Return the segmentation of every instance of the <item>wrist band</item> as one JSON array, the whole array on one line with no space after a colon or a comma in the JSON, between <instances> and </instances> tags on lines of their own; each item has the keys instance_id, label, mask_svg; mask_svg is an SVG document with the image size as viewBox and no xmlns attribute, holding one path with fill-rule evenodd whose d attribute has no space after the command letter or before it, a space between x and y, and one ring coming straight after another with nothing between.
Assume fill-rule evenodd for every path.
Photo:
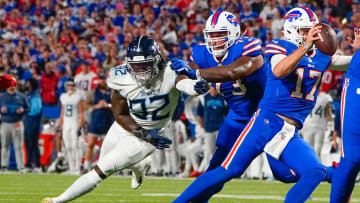
<instances>
[{"instance_id":1,"label":"wrist band","mask_svg":"<svg viewBox=\"0 0 360 203\"><path fill-rule=\"evenodd\" d=\"M196 69L196 73L195 76L196 74L196 79L200 80L201 78L202 80L202 77L200 73L200 70L198 69Z\"/></svg>"},{"instance_id":2,"label":"wrist band","mask_svg":"<svg viewBox=\"0 0 360 203\"><path fill-rule=\"evenodd\" d=\"M310 47L305 43L304 42L304 46L308 49L306 50L311 51L312 48Z\"/></svg>"}]
</instances>

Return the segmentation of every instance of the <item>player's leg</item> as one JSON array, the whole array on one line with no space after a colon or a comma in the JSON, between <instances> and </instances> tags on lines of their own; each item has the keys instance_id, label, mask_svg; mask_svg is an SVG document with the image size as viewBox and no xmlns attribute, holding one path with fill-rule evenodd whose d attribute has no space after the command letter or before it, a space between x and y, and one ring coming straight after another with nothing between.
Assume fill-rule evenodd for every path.
<instances>
[{"instance_id":1,"label":"player's leg","mask_svg":"<svg viewBox=\"0 0 360 203\"><path fill-rule=\"evenodd\" d=\"M13 125L12 124L3 122L1 126L1 166L2 170L7 170L9 163L10 148L11 138L11 130L13 127Z\"/></svg>"},{"instance_id":2,"label":"player's leg","mask_svg":"<svg viewBox=\"0 0 360 203\"><path fill-rule=\"evenodd\" d=\"M130 167L130 168L132 171L132 176L131 187L132 189L136 189L140 187L142 184L144 180L145 175L150 168L151 166L151 157L149 156L143 160L136 164Z\"/></svg>"},{"instance_id":3,"label":"player's leg","mask_svg":"<svg viewBox=\"0 0 360 203\"><path fill-rule=\"evenodd\" d=\"M249 122L241 134L235 142L232 148L222 164L218 168L208 171L195 180L174 202L187 202L191 200L212 187L226 182L233 178L241 175L245 170L254 158L258 156L262 152L265 145L277 132L281 130L282 126L279 120L280 118L274 114L266 111L260 111L260 113L256 113ZM264 122L264 119L272 120L268 122Z\"/></svg>"},{"instance_id":4,"label":"player's leg","mask_svg":"<svg viewBox=\"0 0 360 203\"><path fill-rule=\"evenodd\" d=\"M74 199L87 193L96 188L97 185L103 181L107 177L113 173L122 169L126 167L129 167L136 163L140 161L153 152L155 148L151 145L137 138L125 130L115 122L114 123L107 134L104 141L102 148L107 149L103 151L106 153L101 152L100 159L97 166L86 174L77 179L66 191L59 196L55 198L48 198L44 199L44 202L58 203L59 202L66 202Z\"/></svg>"},{"instance_id":5,"label":"player's leg","mask_svg":"<svg viewBox=\"0 0 360 203\"><path fill-rule=\"evenodd\" d=\"M274 158L268 154L266 154L266 157L267 159L273 175L275 179L276 179L284 183L294 183L298 181L300 177L296 172L292 170L286 165L282 162L281 161Z\"/></svg>"},{"instance_id":6,"label":"player's leg","mask_svg":"<svg viewBox=\"0 0 360 203\"><path fill-rule=\"evenodd\" d=\"M198 170L200 171L198 172L205 172L209 165L211 158L213 155L216 149L216 137L218 133L218 131L214 131L216 132L206 132L204 135L204 140L203 151L204 155Z\"/></svg>"},{"instance_id":7,"label":"player's leg","mask_svg":"<svg viewBox=\"0 0 360 203\"><path fill-rule=\"evenodd\" d=\"M285 201L291 203L301 202L305 202L321 181L325 178L326 174L326 168L320 163L318 158L313 150L308 143L307 143L295 132L294 136L287 145L282 153L281 157L281 161L282 161L297 173L300 177L296 184L291 188L287 194Z\"/></svg>"},{"instance_id":8,"label":"player's leg","mask_svg":"<svg viewBox=\"0 0 360 203\"><path fill-rule=\"evenodd\" d=\"M216 140L216 150L213 156L210 161L209 167L208 167L207 171L214 169L221 165L228 153L231 149L236 140L241 133L245 127L247 122L245 121L236 121L233 119L234 113L231 110L223 123L220 128ZM223 188L223 184L216 184L206 191L202 193L192 200L195 202L207 202L210 198L212 194L219 192Z\"/></svg>"},{"instance_id":9,"label":"player's leg","mask_svg":"<svg viewBox=\"0 0 360 203\"><path fill-rule=\"evenodd\" d=\"M356 177L360 170L360 136L359 125L360 117L359 119L360 107L359 103L360 97L358 93L358 87L360 87L360 83L355 80L350 80L350 85L348 86L344 85L341 102L341 111L342 119L341 121L343 138L342 155L341 161L336 170L333 178L330 196L330 203L337 203L348 202L355 183ZM348 78L344 79L348 81Z\"/></svg>"},{"instance_id":10,"label":"player's leg","mask_svg":"<svg viewBox=\"0 0 360 203\"><path fill-rule=\"evenodd\" d=\"M84 167L84 171L86 171L90 170L90 168L93 156L94 147L97 141L97 136L94 134L90 132L87 137L87 147L85 155Z\"/></svg>"},{"instance_id":11,"label":"player's leg","mask_svg":"<svg viewBox=\"0 0 360 203\"><path fill-rule=\"evenodd\" d=\"M24 164L23 160L24 155L23 152L23 148L24 132L23 123L21 122L17 122L14 129L12 129L12 138L15 154L16 161L18 170L20 171L24 169Z\"/></svg>"},{"instance_id":12,"label":"player's leg","mask_svg":"<svg viewBox=\"0 0 360 203\"><path fill-rule=\"evenodd\" d=\"M321 151L324 144L325 133L325 129L317 129L319 130L315 133L314 138L314 147L313 147L317 155L320 159L321 162Z\"/></svg>"},{"instance_id":13,"label":"player's leg","mask_svg":"<svg viewBox=\"0 0 360 203\"><path fill-rule=\"evenodd\" d=\"M71 136L71 150L73 153L74 167L74 171L73 169L72 173L78 175L80 174L80 167L82 155L80 145L79 143L78 128L72 128L70 132Z\"/></svg>"}]
</instances>

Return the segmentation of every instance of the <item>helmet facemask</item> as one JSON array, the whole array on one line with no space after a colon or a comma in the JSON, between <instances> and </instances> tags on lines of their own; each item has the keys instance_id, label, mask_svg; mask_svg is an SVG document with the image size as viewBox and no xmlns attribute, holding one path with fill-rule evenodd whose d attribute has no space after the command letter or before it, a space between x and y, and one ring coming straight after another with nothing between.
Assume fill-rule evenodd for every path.
<instances>
[{"instance_id":1,"label":"helmet facemask","mask_svg":"<svg viewBox=\"0 0 360 203\"><path fill-rule=\"evenodd\" d=\"M160 55L156 55L155 57L149 55L146 59L144 56L135 56L131 59L128 57L126 57L127 67L128 71L135 79L138 83L142 85L145 85L149 84L152 80L154 78L158 75L159 71L159 66L158 68L161 59Z\"/></svg>"},{"instance_id":2,"label":"helmet facemask","mask_svg":"<svg viewBox=\"0 0 360 203\"><path fill-rule=\"evenodd\" d=\"M231 47L234 42L233 40L230 40L230 33L228 30L224 29L225 30L215 30L217 31L211 30L204 30L204 36L207 49L209 52L210 53L217 57L221 57L224 56L229 47Z\"/></svg>"}]
</instances>

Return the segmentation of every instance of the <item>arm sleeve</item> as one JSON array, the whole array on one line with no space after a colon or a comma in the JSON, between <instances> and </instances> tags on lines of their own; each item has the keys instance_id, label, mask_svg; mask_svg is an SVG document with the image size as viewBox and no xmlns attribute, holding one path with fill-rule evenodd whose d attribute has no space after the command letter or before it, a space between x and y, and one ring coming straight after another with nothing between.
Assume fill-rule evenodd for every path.
<instances>
[{"instance_id":1,"label":"arm sleeve","mask_svg":"<svg viewBox=\"0 0 360 203\"><path fill-rule=\"evenodd\" d=\"M338 55L334 55L333 57L332 55L331 61L331 65L339 66L344 65L350 64L350 62L352 58L352 56L346 56Z\"/></svg>"},{"instance_id":2,"label":"arm sleeve","mask_svg":"<svg viewBox=\"0 0 360 203\"><path fill-rule=\"evenodd\" d=\"M280 61L286 57L286 55L282 54L275 54L277 55L273 55L270 60L271 66L272 71L273 69Z\"/></svg>"},{"instance_id":3,"label":"arm sleeve","mask_svg":"<svg viewBox=\"0 0 360 203\"><path fill-rule=\"evenodd\" d=\"M193 96L199 95L198 94L194 89L195 83L196 85L197 80L187 79L183 79L179 81L178 81L176 85L176 89L188 95Z\"/></svg>"}]
</instances>

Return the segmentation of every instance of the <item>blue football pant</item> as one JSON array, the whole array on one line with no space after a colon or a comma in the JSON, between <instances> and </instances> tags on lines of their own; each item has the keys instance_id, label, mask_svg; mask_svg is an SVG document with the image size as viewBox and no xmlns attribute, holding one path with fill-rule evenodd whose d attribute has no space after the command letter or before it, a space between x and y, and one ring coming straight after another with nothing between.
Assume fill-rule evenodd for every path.
<instances>
[{"instance_id":1,"label":"blue football pant","mask_svg":"<svg viewBox=\"0 0 360 203\"><path fill-rule=\"evenodd\" d=\"M242 174L254 158L260 154L268 141L281 130L284 124L283 120L273 113L262 109L260 112L255 114L235 143L232 149L221 166L204 174L194 181L174 202L188 202L199 194L214 186L224 183L229 180ZM295 170L300 177L299 181L294 185L288 193L285 202L304 202L316 187L323 179L326 173L325 167L321 165L312 148L300 137L296 131L294 136L290 141L284 150L280 158L286 165Z\"/></svg>"},{"instance_id":2,"label":"blue football pant","mask_svg":"<svg viewBox=\"0 0 360 203\"><path fill-rule=\"evenodd\" d=\"M360 80L356 78L352 78L346 77L345 82L342 93L341 102L341 120L343 140L343 146L342 157L339 165L335 172L333 179L331 190L330 199L330 203L338 203L347 202L349 199L353 190L356 178L360 170L360 125L359 127L360 119L360 92Z\"/></svg>"}]
</instances>

